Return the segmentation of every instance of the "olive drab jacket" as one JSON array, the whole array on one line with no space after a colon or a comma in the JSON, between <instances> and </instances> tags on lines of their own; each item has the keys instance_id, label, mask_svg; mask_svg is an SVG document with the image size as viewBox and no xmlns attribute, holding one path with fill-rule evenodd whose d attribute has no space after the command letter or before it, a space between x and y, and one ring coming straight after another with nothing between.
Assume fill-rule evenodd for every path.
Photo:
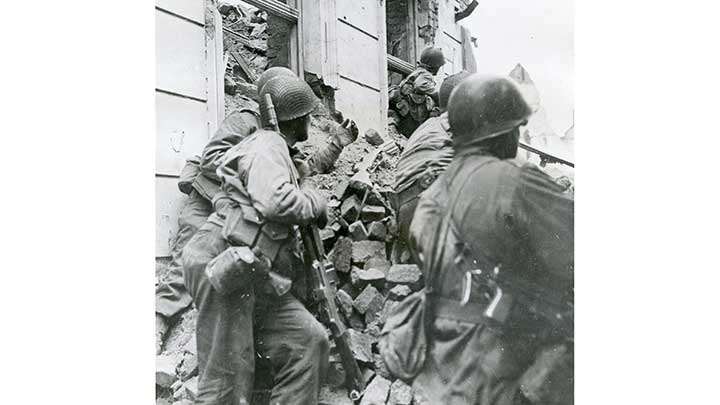
<instances>
[{"instance_id":1,"label":"olive drab jacket","mask_svg":"<svg viewBox=\"0 0 720 405\"><path fill-rule=\"evenodd\" d=\"M395 209L398 216L397 220L401 243L404 245L408 240L410 224L420 193L429 187L436 178L442 173L452 160L453 154L452 143L447 113L444 113L437 117L430 118L417 128L408 141L398 162L393 187L395 194Z\"/></svg>"},{"instance_id":2,"label":"olive drab jacket","mask_svg":"<svg viewBox=\"0 0 720 405\"><path fill-rule=\"evenodd\" d=\"M248 136L225 153L225 158L218 168L217 173L222 182L222 186L212 201L217 215L209 220L219 220L217 224L223 227L223 235L230 244L258 247L264 255L272 260L274 267L290 267L294 241L293 225L304 225L325 214L325 201L316 194L299 187L299 174L291 157L289 148L283 137L274 131L266 130L258 130Z\"/></svg>"},{"instance_id":3,"label":"olive drab jacket","mask_svg":"<svg viewBox=\"0 0 720 405\"><path fill-rule=\"evenodd\" d=\"M432 307L428 333L430 339L425 366L415 379L414 386L429 403L459 404L463 403L497 404L512 404L520 390L520 378L530 367L545 342L539 337L552 327L521 309L513 313L512 322L500 329L491 326L482 315L489 305L492 292L484 278L497 266L503 274L507 273L529 281L539 291L546 291L572 299L573 291L574 202L550 177L531 164L521 166L513 160L501 160L476 147L456 148L456 156L443 174L421 196L410 230L410 242L421 259L421 264L436 304Z\"/></svg>"},{"instance_id":4,"label":"olive drab jacket","mask_svg":"<svg viewBox=\"0 0 720 405\"><path fill-rule=\"evenodd\" d=\"M398 115L401 121L406 121L405 124L401 124L401 131L405 136L409 136L417 127L420 124L430 117L440 114L436 105L437 91L436 93L436 83L433 76L428 70L420 66L409 75L397 86L392 86L389 90L389 109Z\"/></svg>"}]
</instances>

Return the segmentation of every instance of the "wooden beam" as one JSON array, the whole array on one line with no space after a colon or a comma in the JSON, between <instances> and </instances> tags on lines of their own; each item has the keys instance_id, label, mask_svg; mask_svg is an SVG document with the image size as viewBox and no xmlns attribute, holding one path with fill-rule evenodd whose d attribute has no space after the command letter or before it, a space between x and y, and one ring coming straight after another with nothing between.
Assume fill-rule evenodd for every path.
<instances>
[{"instance_id":1,"label":"wooden beam","mask_svg":"<svg viewBox=\"0 0 720 405\"><path fill-rule=\"evenodd\" d=\"M256 82L258 78L257 76L247 63L242 56L237 54L233 51L228 52L238 64L248 80L251 84Z\"/></svg>"},{"instance_id":2,"label":"wooden beam","mask_svg":"<svg viewBox=\"0 0 720 405\"><path fill-rule=\"evenodd\" d=\"M242 45L248 48L254 52L264 55L267 53L267 49L263 49L258 47L252 43L248 36L234 31L224 27L223 26L222 30L227 33L231 34L238 38Z\"/></svg>"},{"instance_id":3,"label":"wooden beam","mask_svg":"<svg viewBox=\"0 0 720 405\"><path fill-rule=\"evenodd\" d=\"M413 65L403 60L392 55L388 54L387 57L387 61L388 69L392 71L407 75L411 73L414 69Z\"/></svg>"},{"instance_id":4,"label":"wooden beam","mask_svg":"<svg viewBox=\"0 0 720 405\"><path fill-rule=\"evenodd\" d=\"M298 21L300 16L298 9L289 6L276 0L243 0L247 3L257 7L272 14L294 23Z\"/></svg>"}]
</instances>

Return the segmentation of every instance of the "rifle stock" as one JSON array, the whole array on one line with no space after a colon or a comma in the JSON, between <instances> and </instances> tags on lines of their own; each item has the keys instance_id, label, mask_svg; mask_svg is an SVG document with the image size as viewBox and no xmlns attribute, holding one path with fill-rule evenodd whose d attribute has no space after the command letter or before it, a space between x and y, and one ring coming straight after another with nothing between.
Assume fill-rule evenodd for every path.
<instances>
[{"instance_id":1,"label":"rifle stock","mask_svg":"<svg viewBox=\"0 0 720 405\"><path fill-rule=\"evenodd\" d=\"M336 286L327 274L334 272L334 266L326 259L318 228L314 225L307 225L300 228L304 249L304 256L308 279L311 287L311 294L313 301L317 303L327 319L335 346L340 356L346 375L346 381L349 391L349 397L354 401L358 400L365 389L363 376L350 348L348 331L340 318L335 301Z\"/></svg>"}]
</instances>

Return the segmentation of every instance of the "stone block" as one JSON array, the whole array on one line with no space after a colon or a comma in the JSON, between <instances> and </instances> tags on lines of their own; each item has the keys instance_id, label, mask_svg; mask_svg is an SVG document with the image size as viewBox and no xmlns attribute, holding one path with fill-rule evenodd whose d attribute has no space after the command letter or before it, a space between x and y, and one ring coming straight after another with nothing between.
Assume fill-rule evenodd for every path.
<instances>
[{"instance_id":1,"label":"stone block","mask_svg":"<svg viewBox=\"0 0 720 405\"><path fill-rule=\"evenodd\" d=\"M165 388L169 388L177 379L177 367L182 359L179 353L175 353L167 355L161 355L156 357L156 384Z\"/></svg>"},{"instance_id":2,"label":"stone block","mask_svg":"<svg viewBox=\"0 0 720 405\"><path fill-rule=\"evenodd\" d=\"M422 288L422 273L418 266L414 264L395 264L390 269L386 278L387 282L392 286L399 285L406 285L414 291L417 291Z\"/></svg>"},{"instance_id":3,"label":"stone block","mask_svg":"<svg viewBox=\"0 0 720 405\"><path fill-rule=\"evenodd\" d=\"M341 289L336 292L336 300L338 303L338 308L346 317L350 317L352 313L353 307L353 300L351 296L344 290Z\"/></svg>"},{"instance_id":4,"label":"stone block","mask_svg":"<svg viewBox=\"0 0 720 405\"><path fill-rule=\"evenodd\" d=\"M359 216L361 208L361 202L359 198L355 195L351 195L343 201L341 205L341 215L344 220L348 223L352 223L356 221Z\"/></svg>"},{"instance_id":5,"label":"stone block","mask_svg":"<svg viewBox=\"0 0 720 405\"><path fill-rule=\"evenodd\" d=\"M364 395L361 400L360 405L385 405L387 399L389 394L391 384L390 380L378 375L376 375L368 386Z\"/></svg>"},{"instance_id":6,"label":"stone block","mask_svg":"<svg viewBox=\"0 0 720 405\"><path fill-rule=\"evenodd\" d=\"M397 379L391 384L390 389L387 405L410 405L412 401L412 388L401 380Z\"/></svg>"},{"instance_id":7,"label":"stone block","mask_svg":"<svg viewBox=\"0 0 720 405\"><path fill-rule=\"evenodd\" d=\"M387 233L387 228L382 222L376 221L371 223L368 227L367 235L370 240L383 241L383 243L386 239Z\"/></svg>"},{"instance_id":8,"label":"stone block","mask_svg":"<svg viewBox=\"0 0 720 405\"><path fill-rule=\"evenodd\" d=\"M341 236L335 244L329 257L337 271L343 273L349 273L351 269L351 262L354 255L354 248L352 240Z\"/></svg>"},{"instance_id":9,"label":"stone block","mask_svg":"<svg viewBox=\"0 0 720 405\"><path fill-rule=\"evenodd\" d=\"M365 205L361 210L360 220L367 222L380 221L386 217L385 208L384 206L369 205Z\"/></svg>"},{"instance_id":10,"label":"stone block","mask_svg":"<svg viewBox=\"0 0 720 405\"><path fill-rule=\"evenodd\" d=\"M361 314L365 314L369 309L374 309L378 307L378 306L382 307L383 297L376 288L369 284L356 298L353 303L353 307Z\"/></svg>"},{"instance_id":11,"label":"stone block","mask_svg":"<svg viewBox=\"0 0 720 405\"><path fill-rule=\"evenodd\" d=\"M354 357L361 362L370 363L372 362L372 347L371 349L372 342L371 338L367 335L354 329L348 329L349 345Z\"/></svg>"},{"instance_id":12,"label":"stone block","mask_svg":"<svg viewBox=\"0 0 720 405\"><path fill-rule=\"evenodd\" d=\"M368 239L368 232L364 225L361 221L357 221L349 225L348 230L351 237L354 241L360 241Z\"/></svg>"},{"instance_id":13,"label":"stone block","mask_svg":"<svg viewBox=\"0 0 720 405\"><path fill-rule=\"evenodd\" d=\"M376 241L359 241L355 242L352 242L352 262L356 264L363 264L373 257L386 257L386 248L384 243Z\"/></svg>"},{"instance_id":14,"label":"stone block","mask_svg":"<svg viewBox=\"0 0 720 405\"><path fill-rule=\"evenodd\" d=\"M399 284L395 286L389 290L388 298L392 300L400 301L412 293L412 290L406 285Z\"/></svg>"}]
</instances>

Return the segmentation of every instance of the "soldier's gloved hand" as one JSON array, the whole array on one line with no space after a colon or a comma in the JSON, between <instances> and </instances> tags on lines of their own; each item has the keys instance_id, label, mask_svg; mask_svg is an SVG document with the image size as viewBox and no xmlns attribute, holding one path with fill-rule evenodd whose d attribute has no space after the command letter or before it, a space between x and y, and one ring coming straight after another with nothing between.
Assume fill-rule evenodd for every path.
<instances>
[{"instance_id":1,"label":"soldier's gloved hand","mask_svg":"<svg viewBox=\"0 0 720 405\"><path fill-rule=\"evenodd\" d=\"M343 148L352 143L358 138L359 131L355 122L349 119L345 119L340 125L335 128L333 135L334 140Z\"/></svg>"}]
</instances>

